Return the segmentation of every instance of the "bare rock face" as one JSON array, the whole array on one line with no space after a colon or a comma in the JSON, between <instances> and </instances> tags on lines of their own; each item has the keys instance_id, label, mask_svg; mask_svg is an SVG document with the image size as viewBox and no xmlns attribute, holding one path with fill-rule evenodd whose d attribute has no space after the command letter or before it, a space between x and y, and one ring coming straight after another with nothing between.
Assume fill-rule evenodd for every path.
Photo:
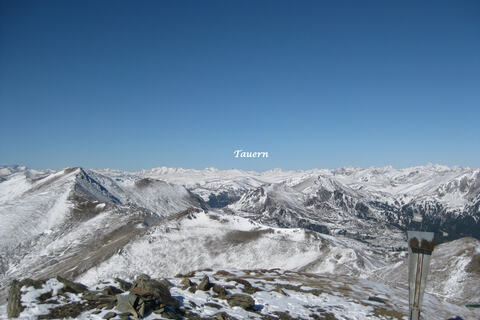
<instances>
[{"instance_id":1,"label":"bare rock face","mask_svg":"<svg viewBox=\"0 0 480 320\"><path fill-rule=\"evenodd\" d=\"M21 290L22 284L17 280L13 280L10 284L10 288L8 296L7 314L9 318L14 318L18 317L21 312L22 312L24 308L21 304L21 293L20 288Z\"/></svg>"}]
</instances>

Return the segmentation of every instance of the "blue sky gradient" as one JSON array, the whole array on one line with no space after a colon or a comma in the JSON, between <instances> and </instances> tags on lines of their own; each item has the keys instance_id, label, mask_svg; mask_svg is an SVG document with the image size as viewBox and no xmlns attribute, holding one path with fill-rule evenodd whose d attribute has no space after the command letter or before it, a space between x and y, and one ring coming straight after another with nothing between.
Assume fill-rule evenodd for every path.
<instances>
[{"instance_id":1,"label":"blue sky gradient","mask_svg":"<svg viewBox=\"0 0 480 320\"><path fill-rule=\"evenodd\" d=\"M212 167L263 170L278 167L288 169L332 168L346 166L386 166L403 167L428 163L480 167L480 1L130 1L0 1L0 164L23 164L35 168L61 168L69 166L106 167L132 170L161 166L199 168ZM235 159L232 152L237 149L269 152L269 159Z\"/></svg>"}]
</instances>

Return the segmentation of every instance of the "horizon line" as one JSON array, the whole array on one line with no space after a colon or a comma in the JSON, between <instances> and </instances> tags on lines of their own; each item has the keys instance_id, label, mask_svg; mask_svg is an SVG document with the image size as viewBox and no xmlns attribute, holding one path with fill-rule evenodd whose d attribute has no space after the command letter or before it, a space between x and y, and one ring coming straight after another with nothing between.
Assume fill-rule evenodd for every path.
<instances>
[{"instance_id":1,"label":"horizon line","mask_svg":"<svg viewBox=\"0 0 480 320\"><path fill-rule=\"evenodd\" d=\"M332 168L323 167L325 168L318 167L307 169L286 169L277 167L264 170L248 170L236 168L222 169L215 167L196 168L180 167L161 166L148 168L144 168L136 170L130 170L115 168L94 168L83 166L67 166L59 169L47 168L34 168L26 165L18 164L0 164L0 168L8 168L23 167L26 169L42 171L54 171L58 172L67 169L78 168L101 171L118 171L134 173L144 171L152 171L161 169L166 170L179 170L179 169L187 171L230 171L234 170L249 173L247 172L264 173L274 171L280 171L284 172L295 171L305 172L326 170L333 171L345 169L385 169L404 170L418 168L425 168L442 167L450 169L476 170L480 168L475 168L468 166L455 165L451 166L438 163L434 163L428 162L427 164L404 167L395 167L391 165L381 166L368 166L364 167L360 166L347 166Z\"/></svg>"}]
</instances>

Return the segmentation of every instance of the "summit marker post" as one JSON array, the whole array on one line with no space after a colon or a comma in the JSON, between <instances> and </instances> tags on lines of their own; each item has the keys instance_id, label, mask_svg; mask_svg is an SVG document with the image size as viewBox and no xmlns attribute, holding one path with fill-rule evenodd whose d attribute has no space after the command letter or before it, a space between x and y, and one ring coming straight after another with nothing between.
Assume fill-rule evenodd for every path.
<instances>
[{"instance_id":1,"label":"summit marker post","mask_svg":"<svg viewBox=\"0 0 480 320\"><path fill-rule=\"evenodd\" d=\"M407 231L409 258L408 257L409 275L409 296L410 316L410 320L420 320L421 307L424 293L427 281L431 257L434 247L434 232L411 231Z\"/></svg>"}]
</instances>

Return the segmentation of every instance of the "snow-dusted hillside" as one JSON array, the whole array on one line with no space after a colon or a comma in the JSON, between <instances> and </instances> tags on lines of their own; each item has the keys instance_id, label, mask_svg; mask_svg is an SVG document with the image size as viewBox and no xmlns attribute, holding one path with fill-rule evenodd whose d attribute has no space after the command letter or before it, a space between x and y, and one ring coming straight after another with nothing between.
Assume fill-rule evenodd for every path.
<instances>
[{"instance_id":1,"label":"snow-dusted hillside","mask_svg":"<svg viewBox=\"0 0 480 320\"><path fill-rule=\"evenodd\" d=\"M427 292L433 293L441 298L443 297L461 304L477 304L480 300L480 241L472 238L463 238L454 241L438 245L433 252L429 274ZM376 271L371 278L381 282L393 285L407 282L408 267L406 258L397 263Z\"/></svg>"},{"instance_id":2,"label":"snow-dusted hillside","mask_svg":"<svg viewBox=\"0 0 480 320\"><path fill-rule=\"evenodd\" d=\"M295 175L306 175L310 174L299 171L284 171L277 169L264 172L244 171L235 169L229 170L220 170L213 168L207 168L203 170L161 167L135 172L128 172L108 169L95 171L104 175L120 179L143 178L150 178L162 180L184 186L191 191L200 196L206 201L212 200L216 200L216 196L223 196L227 202L232 201L238 198L245 192L251 189L267 183L271 183L280 182ZM210 204L214 204L216 201L211 201Z\"/></svg>"},{"instance_id":3,"label":"snow-dusted hillside","mask_svg":"<svg viewBox=\"0 0 480 320\"><path fill-rule=\"evenodd\" d=\"M139 179L123 183L80 168L72 168L56 172L32 172L27 169L9 173L6 180L0 184L0 286L4 287L10 279L28 274L34 277L52 276L60 273L66 275L75 276L106 259L151 225L161 220L162 217L181 212L192 207L203 207L203 201L181 186L173 185L162 181Z\"/></svg>"},{"instance_id":4,"label":"snow-dusted hillside","mask_svg":"<svg viewBox=\"0 0 480 320\"><path fill-rule=\"evenodd\" d=\"M267 227L245 218L211 211L207 213L202 211L189 213L161 223L153 227L141 237L130 243L106 261L91 269L79 278L83 282L92 283L104 278L109 278L117 276L128 279L141 272L146 272L156 277L173 276L178 273L186 273L192 270L208 268L276 268L323 273L336 273L347 274L366 278L376 270L390 264L392 259L397 259L395 253L370 248L365 244L345 238L341 239L301 229L287 229Z\"/></svg>"},{"instance_id":5,"label":"snow-dusted hillside","mask_svg":"<svg viewBox=\"0 0 480 320\"><path fill-rule=\"evenodd\" d=\"M256 217L261 221L272 225L283 226L305 227L317 231L334 234L349 234L363 240L368 240L372 236L376 239L383 234L388 233L390 239L395 238L394 234L404 231L411 224L414 213L424 216L424 229L437 232L437 240L455 239L465 236L480 238L480 169L452 168L432 165L398 170L389 167L385 168L321 170L300 173L296 172L282 182L268 183L244 193L239 200L229 205L228 208L245 216Z\"/></svg>"},{"instance_id":6,"label":"snow-dusted hillside","mask_svg":"<svg viewBox=\"0 0 480 320\"><path fill-rule=\"evenodd\" d=\"M424 228L435 231L437 240L461 239L454 242L442 244L434 253L433 277L427 291L438 299L460 304L480 302L478 291L479 240L463 236L480 237L480 170L474 169L430 165L405 169L383 168L348 168L332 170L284 171L278 169L264 172L208 169L200 170L160 168L135 172L73 168L58 171L48 170L32 170L22 166L0 167L0 301L4 301L6 285L11 279L24 277L45 278L60 275L78 279L90 284L117 276L128 279L143 272L158 277L168 277L202 268L263 269L277 268L332 276L348 276L354 279L370 279L404 290L406 286L405 230L410 226L414 212L424 216Z\"/></svg>"},{"instance_id":7,"label":"snow-dusted hillside","mask_svg":"<svg viewBox=\"0 0 480 320\"><path fill-rule=\"evenodd\" d=\"M277 269L250 269L246 270L230 269L213 270L209 269L197 271L158 281L146 275L137 276L134 284L117 279L104 279L87 287L80 283L65 282L62 278L33 283L37 288L32 286L32 281L26 281L18 290L19 296L18 305L23 307L19 313L19 319L52 318L103 319L120 319L136 317L140 314L145 320L164 319L227 319L231 320L252 319L272 320L276 319L387 320L408 320L408 290L389 286L368 280L347 276L333 275L321 275ZM448 303L428 294L424 298L422 315L424 319L435 320L459 319L477 319L480 314L477 310ZM168 307L152 303L133 303L142 298L141 293L152 289L153 284L162 289L168 299L157 298L157 302L171 301ZM6 306L0 306L0 319L6 319ZM128 297L132 301L127 310L123 297ZM140 285L143 291L137 290Z\"/></svg>"}]
</instances>

